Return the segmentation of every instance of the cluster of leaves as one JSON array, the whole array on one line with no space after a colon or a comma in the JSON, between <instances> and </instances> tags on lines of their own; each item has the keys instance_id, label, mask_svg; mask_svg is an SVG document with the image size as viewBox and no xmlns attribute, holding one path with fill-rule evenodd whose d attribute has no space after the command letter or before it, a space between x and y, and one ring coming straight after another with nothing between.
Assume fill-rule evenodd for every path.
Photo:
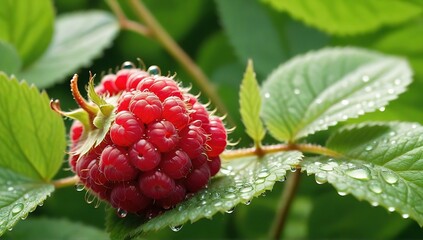
<instances>
[{"instance_id":1,"label":"cluster of leaves","mask_svg":"<svg viewBox=\"0 0 423 240\"><path fill-rule=\"evenodd\" d=\"M232 220L221 220L217 212L232 212L234 207L242 203L249 205L253 198L262 195L284 179L289 170L300 168L309 175L313 174L317 183L331 183L341 196L349 194L374 206L378 205L401 214L403 218L411 218L423 226L423 209L418 203L423 200L422 162L420 158L423 142L421 138L422 126L417 123L393 122L362 122L366 119L379 119L422 120L422 111L411 103L419 96L413 89L422 84L421 60L423 49L414 40L408 44L410 36L422 37L422 8L418 0L349 2L322 1L316 6L312 0L303 0L291 3L269 0L261 2L253 0L215 0L219 16L227 36L219 32L205 44L197 60L218 85L224 101L230 106L230 115L240 127L237 131L242 131L241 121L256 147L269 148L261 145L262 141L275 142L265 138L266 130L279 143L296 144L298 150L272 152L263 156L243 155L240 148L238 158L226 159L220 175L213 180L209 187L172 210L147 222L142 222L134 216L119 219L112 208L107 211L106 228L114 239L128 238L169 226L176 230L185 222L214 217L214 225L232 224L239 232L237 237L264 236L257 229L267 230L269 222L259 223L255 232L248 228L247 219L254 219L261 214L274 212L276 201L272 194L279 192L277 188L265 198L255 199L250 207L238 206ZM45 0L34 3L27 0L3 3L0 12L0 44L0 101L0 184L0 235L13 227L19 219L24 219L54 191L53 179L61 167L66 145L65 127L60 117L48 108L48 96L18 79L24 79L40 88L47 88L63 80L65 76L90 63L115 37L119 29L116 19L103 10L60 15L55 20L52 2ZM348 210L335 200L336 193L319 193L319 189L306 180L300 188L300 196L294 203L286 237L337 236L342 231L346 234L357 234L353 228L365 228L353 218L359 216L377 222L386 217L386 213L373 210L369 215L368 206L358 205L348 198L344 201L352 207ZM25 238L25 234L45 228L52 238L66 237L78 230L79 234L103 239L107 237L102 232L70 222L40 218L26 220L5 236L13 239ZM393 228L366 233L376 237L394 237L411 223L390 217L385 223ZM349 221L338 220L334 228L319 226L327 214L321 214L329 204L342 210ZM291 58L301 53L328 45L341 45L350 44L405 56L411 64L411 68L404 59L357 48L328 48ZM385 110L385 106L404 92L411 83L412 68L416 71L415 82L405 99ZM245 63L249 57L255 60L255 68L249 63L241 84L240 63ZM319 156L308 154L314 146L306 143L319 143L324 147ZM194 19L202 8L201 0L190 6L196 14L187 14ZM338 128L341 123L355 118L355 123ZM180 33L174 33L175 38L180 38L185 30L181 22ZM239 98L224 91L236 92L241 85ZM233 55L221 49L231 49L230 43L235 51ZM255 71L258 79L265 79L260 90ZM251 29L260 29L260 34L251 34ZM304 26L301 21L320 30ZM222 82L233 77L234 81Z\"/></svg>"}]
</instances>

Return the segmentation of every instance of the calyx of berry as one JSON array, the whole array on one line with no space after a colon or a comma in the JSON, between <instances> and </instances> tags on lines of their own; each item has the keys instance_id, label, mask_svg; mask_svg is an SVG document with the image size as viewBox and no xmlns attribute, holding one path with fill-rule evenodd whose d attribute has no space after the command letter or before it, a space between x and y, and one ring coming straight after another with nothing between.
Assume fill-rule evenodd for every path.
<instances>
[{"instance_id":1,"label":"calyx of berry","mask_svg":"<svg viewBox=\"0 0 423 240\"><path fill-rule=\"evenodd\" d=\"M88 94L88 102L80 93L78 86L78 75L75 73L70 83L70 85L73 97L80 108L72 111L66 112L62 111L61 109L59 100L51 100L50 105L53 110L64 116L81 122L84 128L83 134L81 139L84 139L84 144L75 149L75 154L81 155L87 153L90 149L99 145L105 137L115 117L114 111L116 103L116 97L111 97L107 98L96 93L94 86L94 76L90 76L90 80L86 89Z\"/></svg>"}]
</instances>

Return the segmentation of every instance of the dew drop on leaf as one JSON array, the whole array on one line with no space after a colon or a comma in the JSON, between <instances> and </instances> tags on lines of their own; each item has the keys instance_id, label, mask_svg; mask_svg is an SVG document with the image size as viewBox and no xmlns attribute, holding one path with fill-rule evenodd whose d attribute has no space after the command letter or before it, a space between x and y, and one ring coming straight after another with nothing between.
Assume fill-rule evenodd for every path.
<instances>
[{"instance_id":1,"label":"dew drop on leaf","mask_svg":"<svg viewBox=\"0 0 423 240\"><path fill-rule=\"evenodd\" d=\"M346 171L346 175L347 175L353 178L360 180L368 180L370 176L369 170L366 168L356 167L358 168L353 168Z\"/></svg>"},{"instance_id":2,"label":"dew drop on leaf","mask_svg":"<svg viewBox=\"0 0 423 240\"><path fill-rule=\"evenodd\" d=\"M382 193L382 189L381 184L377 181L371 181L368 186L371 191L378 194L381 193Z\"/></svg>"},{"instance_id":3,"label":"dew drop on leaf","mask_svg":"<svg viewBox=\"0 0 423 240\"><path fill-rule=\"evenodd\" d=\"M125 210L120 208L119 207L116 211L117 216L121 218L125 218L127 216L128 212Z\"/></svg>"},{"instance_id":4,"label":"dew drop on leaf","mask_svg":"<svg viewBox=\"0 0 423 240\"><path fill-rule=\"evenodd\" d=\"M229 199L233 199L236 198L236 195L232 193L228 193L230 194L225 195L225 198Z\"/></svg>"},{"instance_id":5,"label":"dew drop on leaf","mask_svg":"<svg viewBox=\"0 0 423 240\"><path fill-rule=\"evenodd\" d=\"M265 178L269 176L270 174L268 171L264 170L265 171L261 171L257 176L260 178Z\"/></svg>"},{"instance_id":6,"label":"dew drop on leaf","mask_svg":"<svg viewBox=\"0 0 423 240\"><path fill-rule=\"evenodd\" d=\"M247 206L251 204L251 200L247 201L246 200L245 205L247 205Z\"/></svg>"},{"instance_id":7,"label":"dew drop on leaf","mask_svg":"<svg viewBox=\"0 0 423 240\"><path fill-rule=\"evenodd\" d=\"M345 99L341 101L341 104L345 106L349 104L349 101Z\"/></svg>"},{"instance_id":8,"label":"dew drop on leaf","mask_svg":"<svg viewBox=\"0 0 423 240\"><path fill-rule=\"evenodd\" d=\"M222 206L223 203L220 201L216 202L213 204L216 208L217 207Z\"/></svg>"},{"instance_id":9,"label":"dew drop on leaf","mask_svg":"<svg viewBox=\"0 0 423 240\"><path fill-rule=\"evenodd\" d=\"M316 183L321 184L323 184L327 182L327 173L325 172L317 172L315 175L315 179Z\"/></svg>"},{"instance_id":10,"label":"dew drop on leaf","mask_svg":"<svg viewBox=\"0 0 423 240\"><path fill-rule=\"evenodd\" d=\"M390 184L394 184L398 181L398 177L393 173L389 171L383 171L382 170L381 175L385 182L389 183Z\"/></svg>"},{"instance_id":11,"label":"dew drop on leaf","mask_svg":"<svg viewBox=\"0 0 423 240\"><path fill-rule=\"evenodd\" d=\"M402 218L406 219L409 218L409 214L402 214L402 216L401 214Z\"/></svg>"},{"instance_id":12,"label":"dew drop on leaf","mask_svg":"<svg viewBox=\"0 0 423 240\"><path fill-rule=\"evenodd\" d=\"M14 190L14 187L11 186L6 189L11 192L12 191Z\"/></svg>"},{"instance_id":13,"label":"dew drop on leaf","mask_svg":"<svg viewBox=\"0 0 423 240\"><path fill-rule=\"evenodd\" d=\"M379 203L374 201L375 202L371 202L371 206L376 207L380 204Z\"/></svg>"},{"instance_id":14,"label":"dew drop on leaf","mask_svg":"<svg viewBox=\"0 0 423 240\"><path fill-rule=\"evenodd\" d=\"M332 171L333 169L333 168L332 164L324 164L320 166L320 169L326 171Z\"/></svg>"},{"instance_id":15,"label":"dew drop on leaf","mask_svg":"<svg viewBox=\"0 0 423 240\"><path fill-rule=\"evenodd\" d=\"M363 76L362 77L362 81L364 82L368 82L370 80L369 76L365 75Z\"/></svg>"},{"instance_id":16,"label":"dew drop on leaf","mask_svg":"<svg viewBox=\"0 0 423 240\"><path fill-rule=\"evenodd\" d=\"M28 200L30 196L27 192L26 194L24 194L23 198L26 200Z\"/></svg>"},{"instance_id":17,"label":"dew drop on leaf","mask_svg":"<svg viewBox=\"0 0 423 240\"><path fill-rule=\"evenodd\" d=\"M175 226L170 226L170 228L173 232L177 232L181 230L183 226L184 225L179 225Z\"/></svg>"},{"instance_id":18,"label":"dew drop on leaf","mask_svg":"<svg viewBox=\"0 0 423 240\"><path fill-rule=\"evenodd\" d=\"M250 185L247 185L242 188L240 190L241 193L247 193L252 191L253 189L254 188Z\"/></svg>"},{"instance_id":19,"label":"dew drop on leaf","mask_svg":"<svg viewBox=\"0 0 423 240\"><path fill-rule=\"evenodd\" d=\"M21 203L17 203L19 204L14 205L12 209L11 210L12 215L15 215L19 213L23 210L24 206L25 205Z\"/></svg>"},{"instance_id":20,"label":"dew drop on leaf","mask_svg":"<svg viewBox=\"0 0 423 240\"><path fill-rule=\"evenodd\" d=\"M42 207L44 203L45 202L42 202L38 203L38 206Z\"/></svg>"},{"instance_id":21,"label":"dew drop on leaf","mask_svg":"<svg viewBox=\"0 0 423 240\"><path fill-rule=\"evenodd\" d=\"M390 212L394 212L395 211L395 207L388 207L388 211Z\"/></svg>"},{"instance_id":22,"label":"dew drop on leaf","mask_svg":"<svg viewBox=\"0 0 423 240\"><path fill-rule=\"evenodd\" d=\"M24 214L22 217L21 215L21 220L25 220L28 216L28 213Z\"/></svg>"},{"instance_id":23,"label":"dew drop on leaf","mask_svg":"<svg viewBox=\"0 0 423 240\"><path fill-rule=\"evenodd\" d=\"M9 228L8 227L8 231L12 231L13 229L13 227Z\"/></svg>"},{"instance_id":24,"label":"dew drop on leaf","mask_svg":"<svg viewBox=\"0 0 423 240\"><path fill-rule=\"evenodd\" d=\"M341 196L346 196L347 194L347 192L345 191L338 191L338 194Z\"/></svg>"},{"instance_id":25,"label":"dew drop on leaf","mask_svg":"<svg viewBox=\"0 0 423 240\"><path fill-rule=\"evenodd\" d=\"M230 214L231 213L235 212L234 211L234 208L231 208L225 211L225 212Z\"/></svg>"},{"instance_id":26,"label":"dew drop on leaf","mask_svg":"<svg viewBox=\"0 0 423 240\"><path fill-rule=\"evenodd\" d=\"M298 95L302 92L298 89L294 89L294 94L296 95Z\"/></svg>"},{"instance_id":27,"label":"dew drop on leaf","mask_svg":"<svg viewBox=\"0 0 423 240\"><path fill-rule=\"evenodd\" d=\"M371 151L373 148L374 147L370 145L366 147L365 150L367 151Z\"/></svg>"}]
</instances>

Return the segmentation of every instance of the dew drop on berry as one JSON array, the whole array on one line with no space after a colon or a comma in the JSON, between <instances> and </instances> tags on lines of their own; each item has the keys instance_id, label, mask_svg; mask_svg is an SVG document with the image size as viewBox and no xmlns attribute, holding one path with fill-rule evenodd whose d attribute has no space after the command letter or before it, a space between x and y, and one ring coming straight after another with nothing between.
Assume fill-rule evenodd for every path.
<instances>
[{"instance_id":1,"label":"dew drop on berry","mask_svg":"<svg viewBox=\"0 0 423 240\"><path fill-rule=\"evenodd\" d=\"M120 208L119 207L116 211L117 216L121 218L125 218L126 217L128 213L127 211Z\"/></svg>"},{"instance_id":2,"label":"dew drop on berry","mask_svg":"<svg viewBox=\"0 0 423 240\"><path fill-rule=\"evenodd\" d=\"M153 65L149 67L147 71L150 75L160 75L161 73L161 71L159 67L155 65Z\"/></svg>"},{"instance_id":3,"label":"dew drop on berry","mask_svg":"<svg viewBox=\"0 0 423 240\"><path fill-rule=\"evenodd\" d=\"M128 61L126 61L122 64L121 68L124 69L131 69L135 68L135 66L132 62Z\"/></svg>"},{"instance_id":4,"label":"dew drop on berry","mask_svg":"<svg viewBox=\"0 0 423 240\"><path fill-rule=\"evenodd\" d=\"M179 225L175 226L170 226L170 229L175 232L177 232L181 230L183 226L184 225Z\"/></svg>"}]
</instances>

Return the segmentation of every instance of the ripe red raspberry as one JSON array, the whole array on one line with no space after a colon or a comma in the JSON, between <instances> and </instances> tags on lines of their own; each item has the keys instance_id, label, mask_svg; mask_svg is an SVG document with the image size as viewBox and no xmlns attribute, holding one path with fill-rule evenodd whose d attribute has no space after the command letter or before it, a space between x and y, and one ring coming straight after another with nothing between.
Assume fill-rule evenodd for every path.
<instances>
[{"instance_id":1,"label":"ripe red raspberry","mask_svg":"<svg viewBox=\"0 0 423 240\"><path fill-rule=\"evenodd\" d=\"M198 102L197 97L188 93L171 77L161 76L157 67L151 67L146 71L136 68L132 63L124 63L121 70L114 74L108 74L103 77L99 86L95 87L95 91L98 95L87 101L80 95L77 86L77 75L71 82L72 94L83 111L62 112L54 101L51 108L64 115L76 119L70 130L69 163L87 189L101 199L107 201L121 212L128 212L151 218L185 200L188 194L192 194L206 187L211 177L219 171L221 162L218 155L226 148L226 131L222 122L219 118L210 115L205 106ZM92 81L89 88L92 97Z\"/></svg>"},{"instance_id":2,"label":"ripe red raspberry","mask_svg":"<svg viewBox=\"0 0 423 240\"><path fill-rule=\"evenodd\" d=\"M178 143L179 137L176 129L173 124L168 121L162 120L164 121L154 122L152 123L147 126L147 136L150 142L162 152L167 152L175 148Z\"/></svg>"},{"instance_id":3,"label":"ripe red raspberry","mask_svg":"<svg viewBox=\"0 0 423 240\"><path fill-rule=\"evenodd\" d=\"M129 104L129 110L143 122L143 123L148 124L156 120L160 119L163 111L162 103L158 97L154 94L150 92L142 92L138 91L133 93L134 95Z\"/></svg>"},{"instance_id":4,"label":"ripe red raspberry","mask_svg":"<svg viewBox=\"0 0 423 240\"><path fill-rule=\"evenodd\" d=\"M142 136L144 132L144 125L139 123L138 119L130 112L126 111L122 111L117 113L115 121L111 126L110 131L110 136L113 143L119 146L127 147L132 145L139 140Z\"/></svg>"},{"instance_id":5,"label":"ripe red raspberry","mask_svg":"<svg viewBox=\"0 0 423 240\"><path fill-rule=\"evenodd\" d=\"M100 165L100 170L108 180L113 181L126 181L135 179L137 175L136 169L129 163L128 154L126 150L122 148L115 146L107 146L103 151L101 155L100 162L99 167Z\"/></svg>"},{"instance_id":6,"label":"ripe red raspberry","mask_svg":"<svg viewBox=\"0 0 423 240\"><path fill-rule=\"evenodd\" d=\"M133 166L137 168L142 171L148 171L152 170L158 166L161 160L161 155L159 151L154 147L152 143L149 142L145 139L141 139L141 140L134 144L131 148L129 152L129 158Z\"/></svg>"},{"instance_id":7,"label":"ripe red raspberry","mask_svg":"<svg viewBox=\"0 0 423 240\"><path fill-rule=\"evenodd\" d=\"M142 175L139 179L139 186L142 193L151 198L155 200L163 199L171 195L175 188L175 184L174 180L165 174L159 171L153 171L151 172L147 172Z\"/></svg>"}]
</instances>

